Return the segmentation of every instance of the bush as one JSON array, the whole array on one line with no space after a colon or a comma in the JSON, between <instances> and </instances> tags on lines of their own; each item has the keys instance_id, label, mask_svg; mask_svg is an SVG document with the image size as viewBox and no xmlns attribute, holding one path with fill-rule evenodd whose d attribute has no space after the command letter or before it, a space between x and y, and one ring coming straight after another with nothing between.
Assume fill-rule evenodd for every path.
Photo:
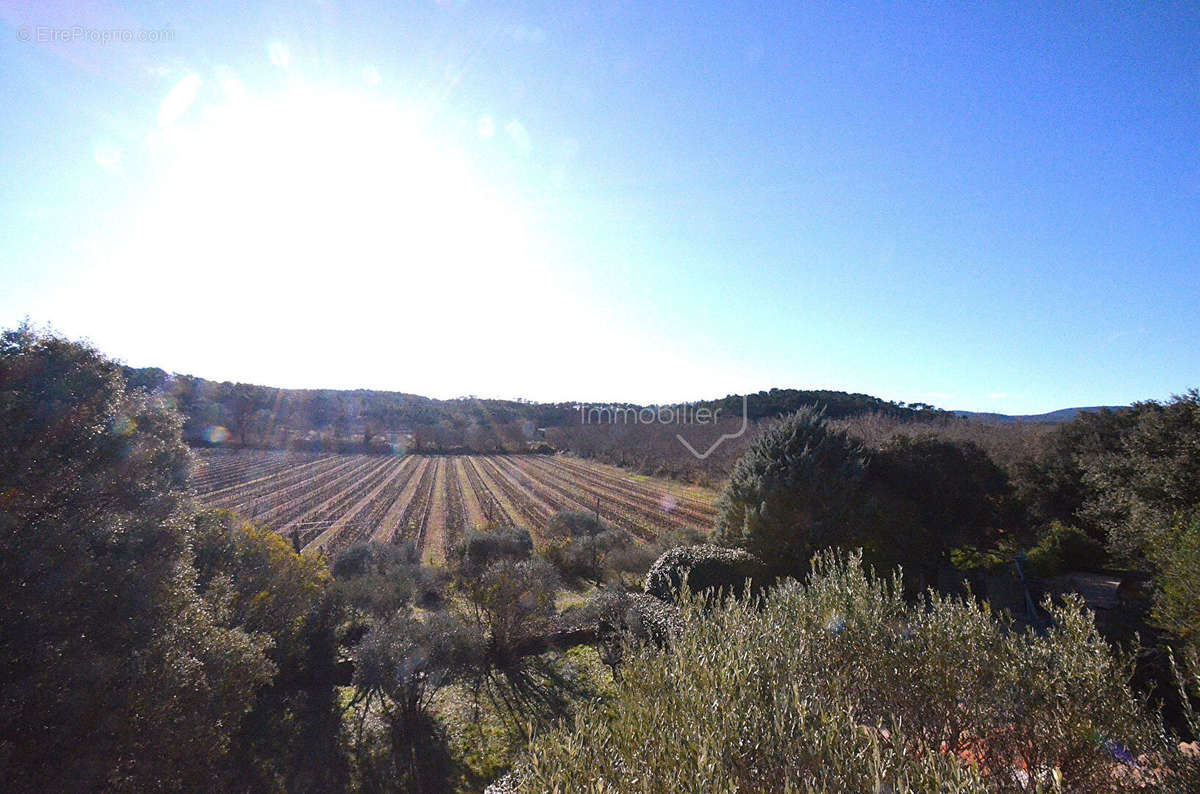
<instances>
[{"instance_id":1,"label":"bush","mask_svg":"<svg viewBox=\"0 0 1200 794\"><path fill-rule=\"evenodd\" d=\"M1159 573L1153 610L1151 616L1155 625L1166 632L1183 656L1200 660L1200 512L1180 519L1174 525L1170 543L1154 552ZM1200 697L1200 665L1195 670L1196 697Z\"/></svg>"},{"instance_id":2,"label":"bush","mask_svg":"<svg viewBox=\"0 0 1200 794\"><path fill-rule=\"evenodd\" d=\"M528 560L533 550L533 542L528 530L517 528L495 528L487 531L468 530L463 540L458 544L453 555L464 575L471 576L479 574L492 563L503 560L514 561Z\"/></svg>"},{"instance_id":3,"label":"bush","mask_svg":"<svg viewBox=\"0 0 1200 794\"><path fill-rule=\"evenodd\" d=\"M1103 566L1107 558L1103 544L1092 538L1079 528L1054 521L1045 530L1037 544L1027 554L1029 574L1039 577L1047 577L1071 570L1092 570Z\"/></svg>"},{"instance_id":4,"label":"bush","mask_svg":"<svg viewBox=\"0 0 1200 794\"><path fill-rule=\"evenodd\" d=\"M744 550L723 548L708 544L671 549L658 558L648 572L644 583L644 593L665 600L673 600L686 581L688 589L696 594L710 589L731 593L742 593L749 579L759 588L767 581L769 574L761 560Z\"/></svg>"},{"instance_id":5,"label":"bush","mask_svg":"<svg viewBox=\"0 0 1200 794\"><path fill-rule=\"evenodd\" d=\"M880 580L863 573L860 557L820 554L806 583L787 582L774 589L764 603L730 599L714 610L686 597L680 615L682 625L668 653L647 645L630 649L614 697L584 707L570 726L536 738L512 779L517 791L783 792L787 791L964 792L1056 789L1085 792L1122 791L1167 772L1178 759L1153 718L1127 686L1128 664L1114 656L1076 600L1052 611L1056 624L1043 636L1017 632L999 623L973 602L939 598L911 607L903 599L898 578ZM1145 752L1153 759L1143 764L1132 760Z\"/></svg>"},{"instance_id":6,"label":"bush","mask_svg":"<svg viewBox=\"0 0 1200 794\"><path fill-rule=\"evenodd\" d=\"M546 525L545 531L548 536L559 538L573 538L588 537L611 531L611 526L593 512L584 510L559 511L551 516Z\"/></svg>"},{"instance_id":7,"label":"bush","mask_svg":"<svg viewBox=\"0 0 1200 794\"><path fill-rule=\"evenodd\" d=\"M563 511L552 516L547 523L545 532L550 539L540 550L541 555L567 580L589 578L599 581L608 570L608 559L613 552L634 546L633 538L628 532L611 526L590 511Z\"/></svg>"},{"instance_id":8,"label":"bush","mask_svg":"<svg viewBox=\"0 0 1200 794\"><path fill-rule=\"evenodd\" d=\"M337 589L348 604L375 618L385 618L412 604L435 609L443 600L444 576L434 569L421 565L419 553L413 543L395 544L367 542L353 545L339 553L332 563L332 571L337 583Z\"/></svg>"},{"instance_id":9,"label":"bush","mask_svg":"<svg viewBox=\"0 0 1200 794\"><path fill-rule=\"evenodd\" d=\"M814 550L829 545L854 545L856 537L851 533L867 524L872 511L862 487L866 463L861 450L842 432L829 429L820 411L807 407L773 424L753 443L749 451L736 463L729 482L719 501L716 536L721 544L740 547L762 559L775 574L797 575L804 571Z\"/></svg>"}]
</instances>

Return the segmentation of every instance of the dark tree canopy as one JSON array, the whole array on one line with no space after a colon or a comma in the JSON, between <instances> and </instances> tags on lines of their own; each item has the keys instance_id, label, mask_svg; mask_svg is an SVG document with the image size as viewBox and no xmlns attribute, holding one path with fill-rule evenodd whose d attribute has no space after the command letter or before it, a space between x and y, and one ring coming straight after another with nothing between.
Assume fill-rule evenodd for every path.
<instances>
[{"instance_id":1,"label":"dark tree canopy","mask_svg":"<svg viewBox=\"0 0 1200 794\"><path fill-rule=\"evenodd\" d=\"M91 348L24 327L0 336L0 666L5 672L0 704L0 773L10 790L42 790L52 782L63 790L219 787L229 728L243 712L253 689L272 672L261 639L220 623L217 612L195 593L186 535L192 507L185 488L190 457L180 438L179 417L143 392L127 392L119 368Z\"/></svg>"},{"instance_id":2,"label":"dark tree canopy","mask_svg":"<svg viewBox=\"0 0 1200 794\"><path fill-rule=\"evenodd\" d=\"M1132 562L1142 560L1159 542L1172 523L1181 516L1200 509L1200 392L1194 389L1165 404L1149 402L1135 404L1125 417L1119 440L1082 459L1083 481L1088 490L1088 499L1079 513L1107 532L1112 551Z\"/></svg>"},{"instance_id":3,"label":"dark tree canopy","mask_svg":"<svg viewBox=\"0 0 1200 794\"><path fill-rule=\"evenodd\" d=\"M1116 452L1123 434L1136 418L1133 410L1105 411L1081 413L1073 420L1056 428L1047 438L1038 453L1018 463L1014 477L1014 486L1017 498L1025 506L1031 520L1037 524L1046 524L1052 521L1077 524L1099 538L1103 531L1096 521L1083 514L1082 508L1095 494L1084 478L1084 469L1087 462L1095 457Z\"/></svg>"},{"instance_id":4,"label":"dark tree canopy","mask_svg":"<svg viewBox=\"0 0 1200 794\"><path fill-rule=\"evenodd\" d=\"M1008 486L1007 476L980 448L968 442L952 442L930 437L896 435L871 456L867 469L867 485L884 506L877 518L876 532L866 542L875 544L872 555L880 563L900 563L910 573L922 571L928 575L936 573L936 568L947 560L950 550L959 546L984 546L989 544L1004 521Z\"/></svg>"}]
</instances>

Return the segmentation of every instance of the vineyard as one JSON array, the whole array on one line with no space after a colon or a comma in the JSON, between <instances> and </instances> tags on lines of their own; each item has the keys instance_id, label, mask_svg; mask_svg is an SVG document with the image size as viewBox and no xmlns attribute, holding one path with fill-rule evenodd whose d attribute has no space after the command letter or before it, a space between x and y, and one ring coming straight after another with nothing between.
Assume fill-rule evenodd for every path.
<instances>
[{"instance_id":1,"label":"vineyard","mask_svg":"<svg viewBox=\"0 0 1200 794\"><path fill-rule=\"evenodd\" d=\"M537 538L550 516L562 510L598 510L601 518L645 541L663 530L688 527L706 529L713 525L715 493L707 489L635 475L608 465L561 456L497 455L376 456L239 451L235 452L203 452L192 482L202 503L235 511L299 542L303 548L332 552L359 541L414 542L427 562L440 563L467 529L500 526L524 526Z\"/></svg>"}]
</instances>

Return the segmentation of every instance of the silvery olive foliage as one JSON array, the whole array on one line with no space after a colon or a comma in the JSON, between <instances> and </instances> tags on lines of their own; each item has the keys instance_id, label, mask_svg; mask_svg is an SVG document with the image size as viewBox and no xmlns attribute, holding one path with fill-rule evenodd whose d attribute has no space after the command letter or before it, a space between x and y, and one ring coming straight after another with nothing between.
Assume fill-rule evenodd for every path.
<instances>
[{"instance_id":1,"label":"silvery olive foliage","mask_svg":"<svg viewBox=\"0 0 1200 794\"><path fill-rule=\"evenodd\" d=\"M1169 790L1178 755L1151 714L1127 686L1129 667L1097 634L1091 617L1076 600L1051 609L1055 624L1042 636L1003 624L976 602L932 596L917 606L904 602L898 576L881 580L864 570L860 554L818 553L806 582L784 581L762 599L728 599L714 607L684 593L680 615L681 627L668 651L649 644L629 647L615 696L580 710L571 723L536 740L508 783L523 792L836 792L1121 791L1136 787Z\"/></svg>"}]
</instances>

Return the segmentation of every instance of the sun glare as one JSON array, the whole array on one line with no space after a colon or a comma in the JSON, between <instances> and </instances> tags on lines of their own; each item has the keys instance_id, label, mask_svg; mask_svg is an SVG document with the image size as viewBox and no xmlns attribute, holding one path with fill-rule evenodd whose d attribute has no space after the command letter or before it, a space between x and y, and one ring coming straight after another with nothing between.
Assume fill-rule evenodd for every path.
<instances>
[{"instance_id":1,"label":"sun glare","mask_svg":"<svg viewBox=\"0 0 1200 794\"><path fill-rule=\"evenodd\" d=\"M292 340L285 355L342 357L348 371L365 364L331 342L321 320L378 348L397 335L398 322L419 327L457 317L442 333L445 351L476 349L480 324L500 306L538 299L535 291L548 282L536 272L542 265L531 253L526 219L518 205L479 177L468 156L438 139L423 112L360 90L328 91L294 84L274 96L256 97L230 77L217 85L220 101L204 102L211 83L197 90L197 78L187 77L165 102L159 125L149 136L151 185L130 229L114 230L105 283L97 283L93 303L106 291L117 304L144 295L143 306L170 307L181 295L206 301L223 310L241 306L238 331L220 329L212 347L235 344L239 338ZM435 372L452 368L443 352L429 351L427 360L408 362ZM161 308L161 322L171 322L170 308ZM378 366L379 349L369 359Z\"/></svg>"},{"instance_id":2,"label":"sun glare","mask_svg":"<svg viewBox=\"0 0 1200 794\"><path fill-rule=\"evenodd\" d=\"M324 93L296 87L283 96L255 101L235 100L204 110L199 121L161 129L154 143L161 171L161 191L149 213L152 232L202 252L217 246L243 277L284 278L298 288L334 270L342 276L370 276L376 290L425 284L427 275L477 277L490 257L518 257L523 249L523 223L514 211L475 179L464 158L440 145L423 131L420 117L373 98L349 93Z\"/></svg>"},{"instance_id":3,"label":"sun glare","mask_svg":"<svg viewBox=\"0 0 1200 794\"><path fill-rule=\"evenodd\" d=\"M155 125L132 159L97 148L96 163L137 183L128 209L90 243L98 266L61 294L57 304L113 349L141 349L147 361L172 360L197 375L298 387L322 386L344 382L450 397L473 393L481 381L501 395L549 394L568 378L592 394L608 394L616 376L666 389L684 366L702 372L705 362L684 362L665 344L642 356L638 329L614 327L607 310L592 306L586 281L572 280L580 271L539 204L522 201L541 174L534 134L519 119L469 113L456 120L435 114L371 68L343 82L306 83L284 47L273 48L273 63L285 78L265 93L226 69L180 76L161 101ZM181 323L203 324L203 337L182 351L173 330ZM500 173L529 183L489 183L483 173ZM135 310L141 320L136 329L121 319Z\"/></svg>"}]
</instances>

